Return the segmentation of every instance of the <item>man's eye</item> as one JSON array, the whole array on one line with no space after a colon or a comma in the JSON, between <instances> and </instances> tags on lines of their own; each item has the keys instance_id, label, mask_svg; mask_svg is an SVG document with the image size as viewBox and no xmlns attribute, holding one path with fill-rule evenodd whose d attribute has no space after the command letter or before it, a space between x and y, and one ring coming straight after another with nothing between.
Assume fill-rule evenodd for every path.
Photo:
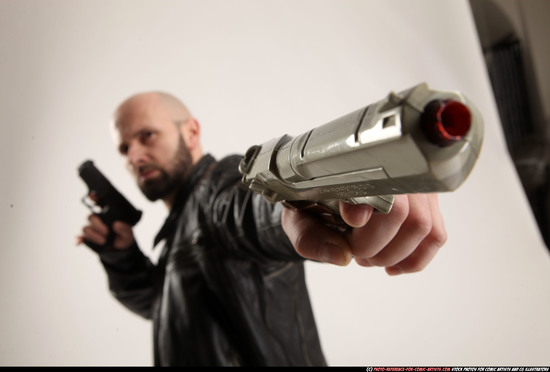
<instances>
[{"instance_id":1,"label":"man's eye","mask_svg":"<svg viewBox=\"0 0 550 372\"><path fill-rule=\"evenodd\" d=\"M126 145L120 145L119 148L119 152L123 155L127 155L128 151L128 146Z\"/></svg>"},{"instance_id":2,"label":"man's eye","mask_svg":"<svg viewBox=\"0 0 550 372\"><path fill-rule=\"evenodd\" d=\"M142 133L142 141L144 142L153 138L155 134L153 131L146 131Z\"/></svg>"}]
</instances>

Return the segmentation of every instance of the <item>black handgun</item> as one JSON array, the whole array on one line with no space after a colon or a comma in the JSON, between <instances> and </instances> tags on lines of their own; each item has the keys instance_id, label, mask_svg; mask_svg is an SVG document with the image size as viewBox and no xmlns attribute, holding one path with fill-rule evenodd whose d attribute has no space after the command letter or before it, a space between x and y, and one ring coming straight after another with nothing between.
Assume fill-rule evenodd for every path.
<instances>
[{"instance_id":1,"label":"black handgun","mask_svg":"<svg viewBox=\"0 0 550 372\"><path fill-rule=\"evenodd\" d=\"M84 239L85 244L96 252L104 251L108 246L112 245L115 235L112 229L112 225L114 221L122 221L134 226L141 218L142 212L134 207L108 180L95 166L92 160L86 160L78 168L79 175L88 187L88 194L82 198L82 202L109 227L110 231L107 237L107 242L103 245L99 245ZM93 204L87 200L92 199Z\"/></svg>"}]
</instances>

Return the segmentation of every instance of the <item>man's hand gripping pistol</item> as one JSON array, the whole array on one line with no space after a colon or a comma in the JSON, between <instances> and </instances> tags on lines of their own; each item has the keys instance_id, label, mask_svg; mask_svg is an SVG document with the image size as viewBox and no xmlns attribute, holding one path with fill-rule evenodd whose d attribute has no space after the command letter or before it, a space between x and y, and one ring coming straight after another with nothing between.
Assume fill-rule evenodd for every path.
<instances>
[{"instance_id":1,"label":"man's hand gripping pistol","mask_svg":"<svg viewBox=\"0 0 550 372\"><path fill-rule=\"evenodd\" d=\"M390 93L386 98L295 137L285 135L249 149L238 167L243 176L242 182L274 204L280 202L291 208L314 210L336 227L342 229L347 229L339 214L339 200L354 204L370 204L378 213L389 213L396 194L428 193L452 191L462 184L470 173L480 153L483 137L483 120L477 108L461 92L432 90L424 83L398 93Z\"/></svg>"},{"instance_id":2,"label":"man's hand gripping pistol","mask_svg":"<svg viewBox=\"0 0 550 372\"><path fill-rule=\"evenodd\" d=\"M134 207L109 181L95 166L91 160L86 160L78 167L79 175L86 184L88 188L88 194L82 198L82 202L109 227L109 233L107 237L107 242L102 246L84 239L84 243L95 251L100 252L112 245L115 235L112 229L112 225L114 221L122 221L134 226L141 218L142 212Z\"/></svg>"}]
</instances>

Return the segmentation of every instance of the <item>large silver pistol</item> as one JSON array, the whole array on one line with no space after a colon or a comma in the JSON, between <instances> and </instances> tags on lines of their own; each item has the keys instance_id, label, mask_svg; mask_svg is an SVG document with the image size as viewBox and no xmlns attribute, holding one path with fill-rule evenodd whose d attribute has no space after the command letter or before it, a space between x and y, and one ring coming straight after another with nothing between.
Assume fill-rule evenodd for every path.
<instances>
[{"instance_id":1,"label":"large silver pistol","mask_svg":"<svg viewBox=\"0 0 550 372\"><path fill-rule=\"evenodd\" d=\"M340 224L338 200L354 204L370 204L378 212L389 214L396 194L428 193L453 191L463 183L470 173L480 153L484 133L482 117L477 108L461 92L431 90L425 82L398 93L393 92L383 99L295 137L286 135L249 148L239 166L243 183L273 203L282 202L285 206L298 209L313 208L325 216L331 216Z\"/></svg>"}]
</instances>

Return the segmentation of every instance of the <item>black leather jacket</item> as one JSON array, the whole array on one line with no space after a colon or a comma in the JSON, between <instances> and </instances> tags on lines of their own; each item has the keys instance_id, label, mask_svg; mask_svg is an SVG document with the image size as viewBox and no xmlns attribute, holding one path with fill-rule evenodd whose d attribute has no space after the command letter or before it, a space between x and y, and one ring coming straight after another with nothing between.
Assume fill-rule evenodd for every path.
<instances>
[{"instance_id":1,"label":"black leather jacket","mask_svg":"<svg viewBox=\"0 0 550 372\"><path fill-rule=\"evenodd\" d=\"M180 194L156 239L165 243L157 265L153 265L136 245L129 250L101 253L100 257L108 275L110 289L115 297L129 309L153 321L155 365L224 366L238 365L253 366L284 366L326 365L322 351L306 285L303 260L295 251L280 226L281 207L270 203L241 184L238 170L239 156L230 156L218 162L210 155L206 155L197 164Z\"/></svg>"}]
</instances>

